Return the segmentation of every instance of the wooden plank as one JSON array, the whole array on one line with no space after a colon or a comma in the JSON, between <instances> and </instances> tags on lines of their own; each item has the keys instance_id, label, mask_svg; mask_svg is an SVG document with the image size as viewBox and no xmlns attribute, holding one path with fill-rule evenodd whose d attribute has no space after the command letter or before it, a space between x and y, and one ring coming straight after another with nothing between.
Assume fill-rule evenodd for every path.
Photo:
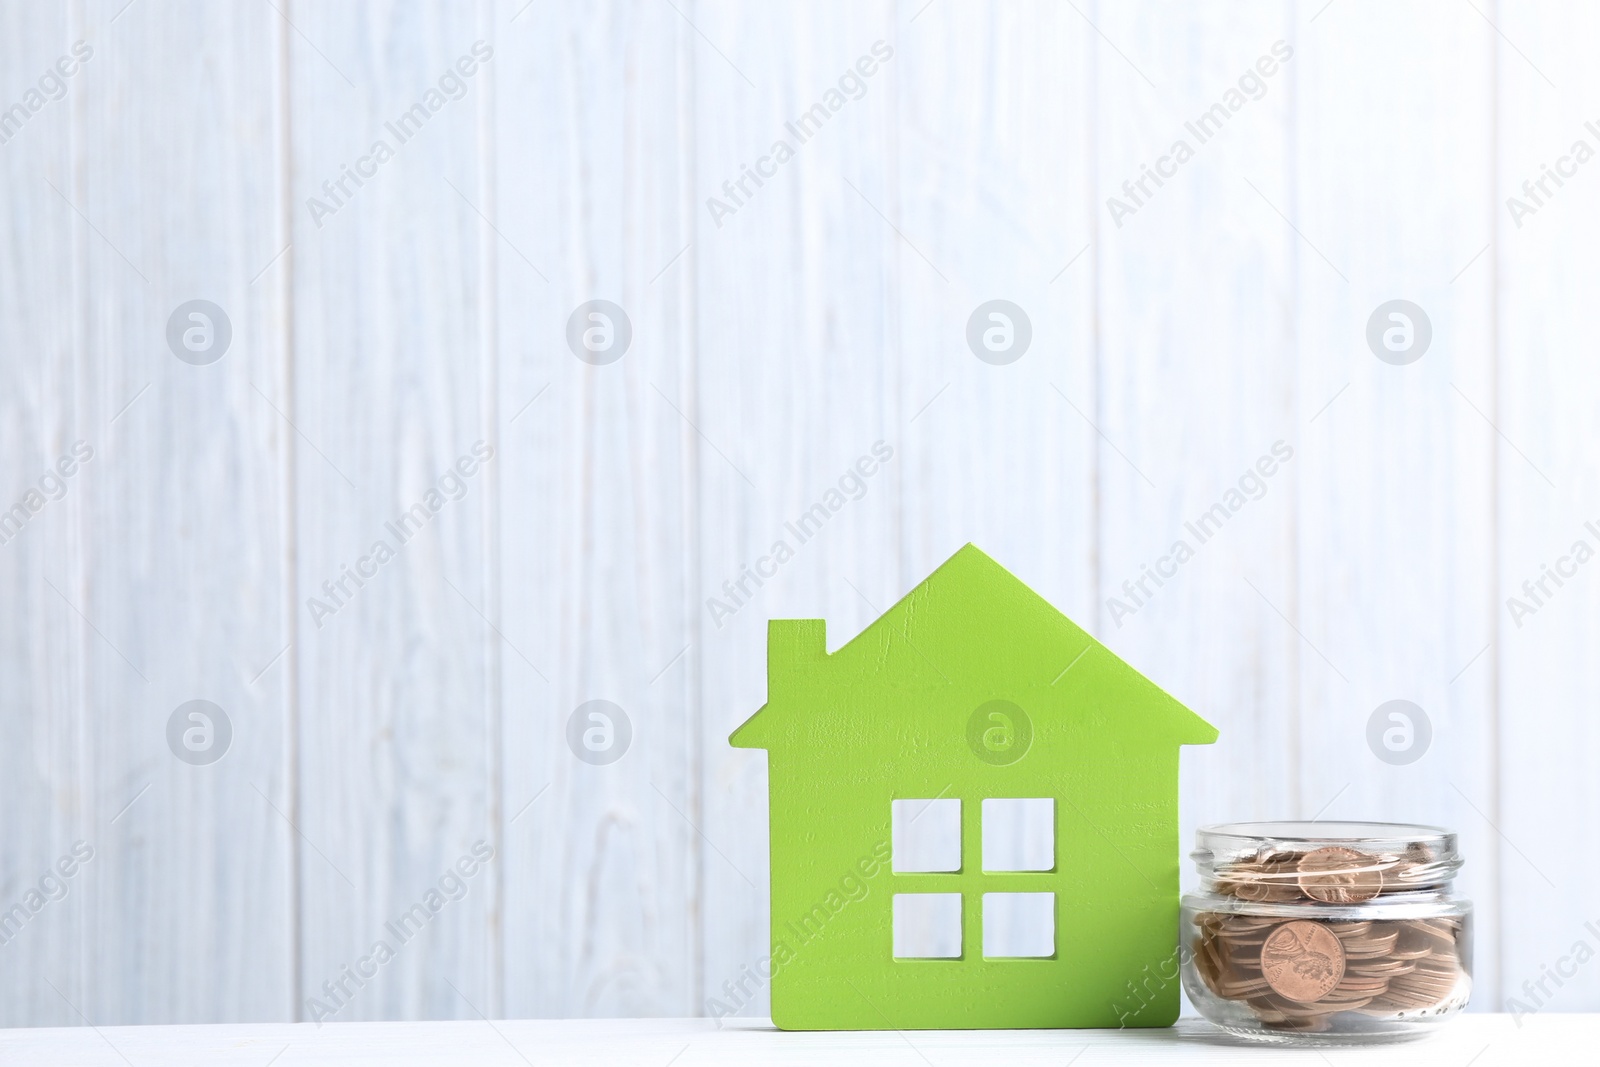
<instances>
[{"instance_id":1,"label":"wooden plank","mask_svg":"<svg viewBox=\"0 0 1600 1067\"><path fill-rule=\"evenodd\" d=\"M672 5L622 2L555 8L506 2L496 8L503 46L497 58L494 188L502 376L498 396L504 494L500 525L504 547L502 683L505 691L505 1011L513 1017L693 1013L699 977L701 839L698 835L693 567L695 420L692 284L699 249L689 247L692 27ZM578 334L597 325L577 309L595 299L620 305L632 338L622 347L623 320L610 311L613 349L592 354L569 346L568 322L578 312ZM569 723L581 704L609 700L611 735L590 738L602 751L569 745ZM583 715L576 734L605 726Z\"/></svg>"},{"instance_id":2,"label":"wooden plank","mask_svg":"<svg viewBox=\"0 0 1600 1067\"><path fill-rule=\"evenodd\" d=\"M52 573L60 584L80 584L83 503L94 468L64 480L53 467L86 434L75 372L80 365L77 253L82 224L45 181L67 184L73 175L73 114L84 92L87 73L71 55L75 27L65 7L28 6L0 9L0 68L9 73L0 89L6 110L19 103L31 111L23 125L0 124L0 308L0 453L6 460L0 491L0 587L7 591L5 612L0 612L0 728L11 741L0 752L0 809L8 814L7 846L0 853L0 912L22 905L29 917L20 925L0 919L0 1025L74 1025L73 1009L45 981L82 1006L88 977L82 945L89 885L98 869L80 870L68 880L52 868L78 840L101 839L84 787L83 625L41 579ZM65 54L71 78L60 78L52 66ZM89 432L104 457L104 426Z\"/></svg>"},{"instance_id":3,"label":"wooden plank","mask_svg":"<svg viewBox=\"0 0 1600 1067\"><path fill-rule=\"evenodd\" d=\"M1095 431L1085 414L1094 406L1094 206L1091 199L1091 27L1072 9L1040 4L997 10L934 7L897 32L900 51L888 85L897 107L884 209L904 235L890 248L897 268L891 355L898 391L891 408L902 453L899 466L902 558L893 578L868 579L877 611L856 600L847 634L857 631L971 540L1069 615L1091 625L1095 617L1096 492ZM996 300L1016 305L1021 315L992 305Z\"/></svg>"},{"instance_id":4,"label":"wooden plank","mask_svg":"<svg viewBox=\"0 0 1600 1067\"><path fill-rule=\"evenodd\" d=\"M1295 243L1299 418L1308 424L1301 456L1294 606L1280 605L1298 629L1301 812L1440 824L1458 830L1467 862L1459 888L1477 904L1476 1008L1491 1010L1500 1002L1497 869L1507 858L1494 826L1495 704L1492 662L1478 656L1493 635L1493 430L1484 415L1494 404L1491 273L1466 267L1489 241L1492 86L1490 29L1474 9L1397 3L1369 11L1335 6L1297 34L1294 182L1280 205L1302 233ZM1388 363L1368 347L1368 324L1378 306L1399 298L1420 305L1433 327L1429 347L1410 363ZM1431 722L1431 744L1415 762L1390 764L1368 745L1368 721L1380 704L1397 699L1415 702ZM1431 42L1423 53L1403 43L1420 35Z\"/></svg>"},{"instance_id":5,"label":"wooden plank","mask_svg":"<svg viewBox=\"0 0 1600 1067\"><path fill-rule=\"evenodd\" d=\"M765 700L767 618L824 617L831 648L850 636L898 595L901 549L897 514L907 442L900 426L899 264L911 258L881 214L897 217L896 112L906 77L901 24L889 6L823 7L795 3L774 9L724 7L696 14L700 28L727 59L699 40L694 48L696 325L697 370L685 411L705 433L696 443L698 537L693 602L704 723L697 756L703 767L693 817L706 833L699 859L704 881L704 979L690 1010L718 1014L762 1015L769 1001L761 963L769 955L766 757L728 747L727 735ZM772 171L760 186L743 178L745 166ZM799 521L818 505L826 520ZM773 148L781 139L793 157Z\"/></svg>"},{"instance_id":6,"label":"wooden plank","mask_svg":"<svg viewBox=\"0 0 1600 1067\"><path fill-rule=\"evenodd\" d=\"M487 656L496 639L480 614L494 582L485 572L493 535L485 520L496 434L487 419L482 254L487 232L477 212L483 142L480 123L498 52L472 8L444 5L397 9L367 3L296 8L289 62L293 137L294 376L266 397L294 420L298 562L295 594L300 701L298 817L303 908L300 1018L473 1017L490 1009L496 863L482 864L476 842L495 848L490 724L495 718Z\"/></svg>"},{"instance_id":7,"label":"wooden plank","mask_svg":"<svg viewBox=\"0 0 1600 1067\"><path fill-rule=\"evenodd\" d=\"M1502 923L1499 935L1503 1002L1566 1012L1600 1004L1600 975L1588 966L1573 969L1572 953L1579 940L1600 948L1590 923L1600 923L1589 887L1600 877L1600 788L1591 765L1600 737L1600 669L1593 656L1600 589L1591 568L1570 558L1577 541L1600 551L1600 502L1596 501L1593 459L1599 442L1594 416L1600 383L1591 343L1600 313L1593 301L1592 237L1600 218L1593 194L1600 135L1584 102L1593 98L1600 76L1581 46L1597 32L1596 12L1585 5L1505 5L1491 12L1504 36L1493 34L1499 145L1491 223L1496 244L1457 284L1472 278L1499 293L1496 366L1471 384L1500 433L1492 440L1499 549L1493 590L1495 662L1473 668L1499 695L1494 740L1500 769L1497 809L1483 804L1500 828ZM1575 169L1573 150L1579 140L1586 144L1587 161ZM1545 567L1568 571L1568 577L1547 578Z\"/></svg>"},{"instance_id":8,"label":"wooden plank","mask_svg":"<svg viewBox=\"0 0 1600 1067\"><path fill-rule=\"evenodd\" d=\"M1104 433L1097 447L1101 510L1099 634L1109 647L1220 729L1219 743L1182 754L1180 845L1186 856L1198 824L1243 818L1311 816L1301 799L1295 690L1303 649L1277 612L1295 613L1293 548L1305 429L1295 410L1293 270L1296 236L1270 204L1287 205L1291 172L1290 118L1300 55L1273 55L1274 42L1296 39L1282 6L1260 3L1154 20L1129 7L1101 13L1095 50L1100 386L1089 414ZM1192 864L1179 857L1182 884L1194 884Z\"/></svg>"},{"instance_id":9,"label":"wooden plank","mask_svg":"<svg viewBox=\"0 0 1600 1067\"><path fill-rule=\"evenodd\" d=\"M57 175L62 210L73 215L82 266L72 312L81 322L81 361L75 369L83 430L98 449L85 483L81 571L47 560L40 575L60 588L50 609L82 616L87 815L97 840L87 929L79 946L90 969L82 1018L97 1023L283 1018L292 988L291 832L262 796L281 796L287 787L288 675L266 668L286 644L286 425L259 396L285 376L284 293L279 277L259 273L281 247L281 96L275 19L271 9L191 4L135 9L81 31L95 42L93 61L81 74L81 135L72 172ZM193 699L214 702L209 729L194 719L169 732L174 712ZM179 309L193 300L211 301L210 335ZM192 727L197 750L186 763L170 743ZM171 347L175 333L201 328L188 347Z\"/></svg>"}]
</instances>

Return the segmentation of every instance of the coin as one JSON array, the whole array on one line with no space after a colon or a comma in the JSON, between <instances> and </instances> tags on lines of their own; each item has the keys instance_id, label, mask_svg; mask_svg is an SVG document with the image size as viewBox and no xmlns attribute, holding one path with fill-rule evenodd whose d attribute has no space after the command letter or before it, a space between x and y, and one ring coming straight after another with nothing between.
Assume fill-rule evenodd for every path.
<instances>
[{"instance_id":1,"label":"coin","mask_svg":"<svg viewBox=\"0 0 1600 1067\"><path fill-rule=\"evenodd\" d=\"M1303 1004L1316 1002L1333 990L1344 976L1345 954L1340 941L1321 924L1302 920L1286 922L1275 929L1263 945L1261 959L1263 973L1273 990L1287 999Z\"/></svg>"},{"instance_id":2,"label":"coin","mask_svg":"<svg viewBox=\"0 0 1600 1067\"><path fill-rule=\"evenodd\" d=\"M1354 1014L1390 1020L1464 1004L1470 980L1460 952L1465 923L1456 915L1398 920L1346 919L1289 920L1285 917L1204 911L1196 915L1195 966L1200 978L1212 994L1245 1005L1267 1028L1290 1033L1347 1029L1339 1019ZM1372 853L1331 846L1307 852L1264 850L1216 865L1215 891L1250 902L1315 902L1315 906L1360 904L1386 892L1403 892L1432 882L1436 875L1421 867L1433 858L1412 853Z\"/></svg>"},{"instance_id":3,"label":"coin","mask_svg":"<svg viewBox=\"0 0 1600 1067\"><path fill-rule=\"evenodd\" d=\"M1398 976L1405 973L1409 973L1416 968L1415 963L1392 958L1381 960L1352 960L1347 957L1346 974Z\"/></svg>"},{"instance_id":4,"label":"coin","mask_svg":"<svg viewBox=\"0 0 1600 1067\"><path fill-rule=\"evenodd\" d=\"M1382 871L1372 858L1354 850L1340 847L1324 847L1306 853L1298 860L1299 886L1306 895L1320 902L1342 904L1370 900L1381 892L1383 884Z\"/></svg>"},{"instance_id":5,"label":"coin","mask_svg":"<svg viewBox=\"0 0 1600 1067\"><path fill-rule=\"evenodd\" d=\"M1390 930L1386 932L1359 939L1341 940L1346 950L1347 960L1363 960L1383 958L1391 956L1399 931Z\"/></svg>"}]
</instances>

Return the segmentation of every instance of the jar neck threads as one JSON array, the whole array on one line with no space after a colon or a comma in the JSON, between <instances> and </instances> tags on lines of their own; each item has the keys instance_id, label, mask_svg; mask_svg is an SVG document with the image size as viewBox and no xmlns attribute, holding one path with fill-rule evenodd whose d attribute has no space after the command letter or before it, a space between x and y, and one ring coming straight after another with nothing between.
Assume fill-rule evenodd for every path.
<instances>
[{"instance_id":1,"label":"jar neck threads","mask_svg":"<svg viewBox=\"0 0 1600 1067\"><path fill-rule=\"evenodd\" d=\"M1225 824L1200 828L1192 857L1200 874L1202 889L1247 902L1322 904L1344 906L1369 902L1411 900L1448 894L1461 863L1455 834L1434 827L1376 823L1276 822Z\"/></svg>"}]
</instances>

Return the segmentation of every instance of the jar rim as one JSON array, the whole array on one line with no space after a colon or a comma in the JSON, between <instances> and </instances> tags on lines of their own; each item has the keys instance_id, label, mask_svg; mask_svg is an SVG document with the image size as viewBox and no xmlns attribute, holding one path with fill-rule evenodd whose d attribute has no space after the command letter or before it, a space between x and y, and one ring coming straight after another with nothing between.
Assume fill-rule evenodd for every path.
<instances>
[{"instance_id":1,"label":"jar rim","mask_svg":"<svg viewBox=\"0 0 1600 1067\"><path fill-rule=\"evenodd\" d=\"M1365 842L1437 842L1441 844L1452 844L1456 834L1445 828L1431 825L1365 821L1305 821L1273 821L1222 823L1202 826L1197 830L1197 840L1233 839L1242 841L1273 840L1340 843Z\"/></svg>"}]
</instances>

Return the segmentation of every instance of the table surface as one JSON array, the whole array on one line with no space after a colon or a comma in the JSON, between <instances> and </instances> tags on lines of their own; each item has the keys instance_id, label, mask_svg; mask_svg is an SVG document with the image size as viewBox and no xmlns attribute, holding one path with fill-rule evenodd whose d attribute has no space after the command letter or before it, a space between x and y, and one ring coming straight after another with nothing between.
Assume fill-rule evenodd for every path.
<instances>
[{"instance_id":1,"label":"table surface","mask_svg":"<svg viewBox=\"0 0 1600 1067\"><path fill-rule=\"evenodd\" d=\"M766 1064L871 1063L878 1067L951 1067L993 1063L1088 1067L1098 1064L1294 1064L1305 1067L1324 1062L1404 1064L1408 1067L1600 1063L1600 1015L1551 1014L1514 1020L1510 1015L1462 1015L1428 1039L1394 1045L1320 1049L1323 1061L1298 1048L1248 1047L1229 1042L1199 1018L1162 1030L842 1032L784 1033L762 1020L726 1020L721 1026L708 1019L518 1020L380 1023L262 1024L15 1029L0 1031L0 1064L138 1067L194 1064L287 1067L314 1065L537 1065L684 1067L706 1064Z\"/></svg>"}]
</instances>

